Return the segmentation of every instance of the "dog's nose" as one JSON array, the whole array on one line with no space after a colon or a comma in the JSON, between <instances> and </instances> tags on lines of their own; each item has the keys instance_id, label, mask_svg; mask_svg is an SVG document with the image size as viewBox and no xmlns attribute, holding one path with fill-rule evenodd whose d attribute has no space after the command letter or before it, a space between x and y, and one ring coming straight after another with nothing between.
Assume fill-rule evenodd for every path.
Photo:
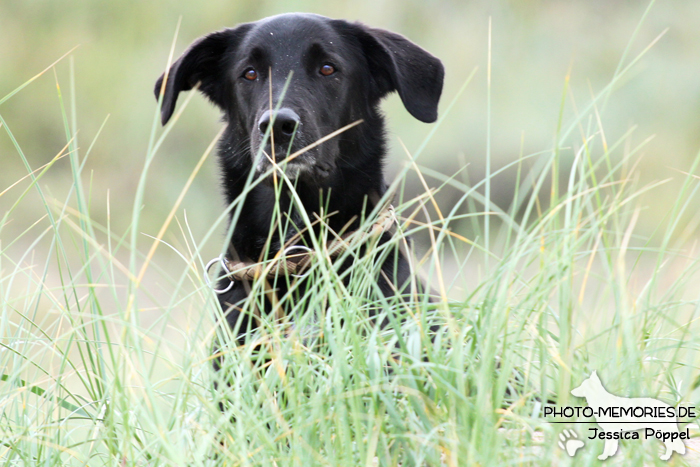
<instances>
[{"instance_id":1,"label":"dog's nose","mask_svg":"<svg viewBox=\"0 0 700 467\"><path fill-rule=\"evenodd\" d=\"M267 130L274 114L274 121L272 130L276 143L281 143L289 140L294 133L300 121L299 116L292 110L288 108L281 108L275 113L273 111L268 110L263 113L258 123L259 130L263 135Z\"/></svg>"}]
</instances>

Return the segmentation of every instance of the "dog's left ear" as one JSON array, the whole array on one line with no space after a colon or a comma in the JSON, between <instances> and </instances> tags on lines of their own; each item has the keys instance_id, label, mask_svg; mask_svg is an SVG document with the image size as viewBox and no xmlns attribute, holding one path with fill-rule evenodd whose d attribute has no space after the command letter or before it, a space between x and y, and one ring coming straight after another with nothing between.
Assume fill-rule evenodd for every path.
<instances>
[{"instance_id":1,"label":"dog's left ear","mask_svg":"<svg viewBox=\"0 0 700 467\"><path fill-rule=\"evenodd\" d=\"M341 20L335 24L338 29L347 31L356 36L360 42L369 66L369 76L377 100L393 90L397 90L406 109L418 120L428 123L434 122L437 118L437 109L444 81L444 68L440 60L404 37L386 30L370 28L358 23L351 24Z\"/></svg>"},{"instance_id":2,"label":"dog's left ear","mask_svg":"<svg viewBox=\"0 0 700 467\"><path fill-rule=\"evenodd\" d=\"M154 90L156 99L159 99L164 80L167 74L167 82L165 86L161 110L161 119L163 126L167 123L173 113L178 96L181 91L191 90L197 83L201 83L199 90L221 109L225 107L225 61L227 54L231 53L242 39L251 24L243 24L235 28L215 32L200 38L191 44L188 48L157 81Z\"/></svg>"}]
</instances>

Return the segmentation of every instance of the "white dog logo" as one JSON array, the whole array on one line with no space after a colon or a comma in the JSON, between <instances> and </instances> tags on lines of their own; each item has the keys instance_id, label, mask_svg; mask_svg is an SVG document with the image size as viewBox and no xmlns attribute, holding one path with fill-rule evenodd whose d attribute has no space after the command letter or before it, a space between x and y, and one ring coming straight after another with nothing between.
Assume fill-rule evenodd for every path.
<instances>
[{"instance_id":1,"label":"white dog logo","mask_svg":"<svg viewBox=\"0 0 700 467\"><path fill-rule=\"evenodd\" d=\"M581 385L570 392L573 396L585 398L589 406L594 412L596 421L600 426L601 433L596 437L605 439L604 452L597 458L603 460L615 454L618 448L618 440L623 437L624 432L644 429L646 434L647 430L663 434L662 440L666 448L665 453L659 457L663 460L668 460L674 451L680 454L685 454L685 446L680 437L684 434L679 432L675 417L662 419L650 416L630 416L632 409L639 410L646 407L672 411L672 407L660 401L650 398L629 398L616 396L607 392L603 386L595 371ZM628 409L627 415L618 413L613 418L610 408ZM659 423L660 419L667 423Z\"/></svg>"}]
</instances>

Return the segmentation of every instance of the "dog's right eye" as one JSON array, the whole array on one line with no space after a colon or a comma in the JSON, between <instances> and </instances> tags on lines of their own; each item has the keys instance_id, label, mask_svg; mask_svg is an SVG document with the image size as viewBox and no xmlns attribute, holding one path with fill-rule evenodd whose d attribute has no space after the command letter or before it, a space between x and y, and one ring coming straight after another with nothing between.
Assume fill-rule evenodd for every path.
<instances>
[{"instance_id":1,"label":"dog's right eye","mask_svg":"<svg viewBox=\"0 0 700 467\"><path fill-rule=\"evenodd\" d=\"M335 73L336 71L334 66L330 64L325 64L320 68L319 72L324 76L329 76Z\"/></svg>"},{"instance_id":2,"label":"dog's right eye","mask_svg":"<svg viewBox=\"0 0 700 467\"><path fill-rule=\"evenodd\" d=\"M244 72L243 77L248 80L252 81L256 80L258 76L257 72L253 68L249 68Z\"/></svg>"}]
</instances>

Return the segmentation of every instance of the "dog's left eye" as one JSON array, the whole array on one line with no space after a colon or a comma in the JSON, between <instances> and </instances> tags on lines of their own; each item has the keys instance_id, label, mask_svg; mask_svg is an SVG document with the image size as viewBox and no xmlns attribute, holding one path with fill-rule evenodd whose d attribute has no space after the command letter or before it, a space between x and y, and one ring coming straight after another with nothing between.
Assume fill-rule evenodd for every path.
<instances>
[{"instance_id":1,"label":"dog's left eye","mask_svg":"<svg viewBox=\"0 0 700 467\"><path fill-rule=\"evenodd\" d=\"M249 68L244 72L243 77L246 79L252 81L256 79L258 75L254 68Z\"/></svg>"},{"instance_id":2,"label":"dog's left eye","mask_svg":"<svg viewBox=\"0 0 700 467\"><path fill-rule=\"evenodd\" d=\"M336 71L333 65L328 64L324 64L320 69L319 71L322 75L327 76L333 75L332 74Z\"/></svg>"}]
</instances>

